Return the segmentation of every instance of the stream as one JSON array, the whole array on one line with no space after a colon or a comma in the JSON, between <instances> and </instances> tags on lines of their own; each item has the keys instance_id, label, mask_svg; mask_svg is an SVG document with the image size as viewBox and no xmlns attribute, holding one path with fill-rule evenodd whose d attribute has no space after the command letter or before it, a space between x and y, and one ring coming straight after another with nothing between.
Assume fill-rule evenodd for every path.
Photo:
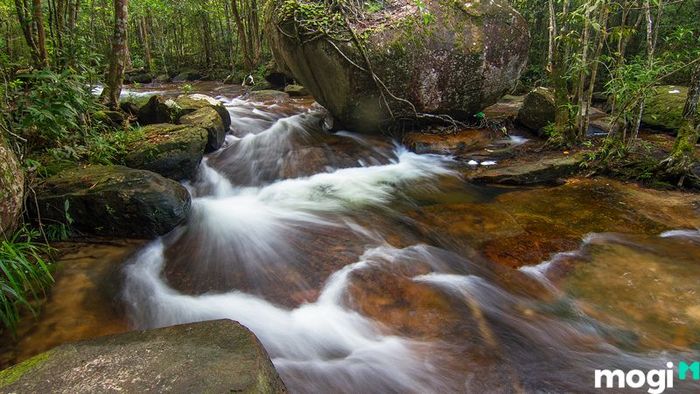
<instances>
[{"instance_id":1,"label":"stream","mask_svg":"<svg viewBox=\"0 0 700 394\"><path fill-rule=\"evenodd\" d=\"M234 123L223 148L206 156L197 178L186 184L193 197L191 218L185 225L142 247L123 265L124 281L119 291L131 329L145 329L220 318L237 320L257 334L290 392L593 392L594 369L664 369L667 361L700 360L700 231L666 226L632 215L631 211L594 194L607 185L582 181L563 188L498 188L473 185L461 179L465 164L448 156L413 153L388 137L325 132L323 110L305 100L260 103L222 96ZM534 252L559 235L558 254ZM700 384L678 381L676 392L699 392ZM585 213L601 216L598 222L580 217Z\"/></svg>"}]
</instances>

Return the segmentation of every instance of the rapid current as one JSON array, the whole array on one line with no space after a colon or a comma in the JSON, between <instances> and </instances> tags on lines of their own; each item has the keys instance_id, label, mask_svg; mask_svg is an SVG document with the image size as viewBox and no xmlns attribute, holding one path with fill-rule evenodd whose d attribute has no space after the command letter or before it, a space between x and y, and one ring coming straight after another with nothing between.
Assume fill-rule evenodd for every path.
<instances>
[{"instance_id":1,"label":"rapid current","mask_svg":"<svg viewBox=\"0 0 700 394\"><path fill-rule=\"evenodd\" d=\"M198 177L187 184L193 198L191 217L185 225L145 246L127 263L123 296L132 326L142 329L221 318L236 320L254 332L263 344L290 392L592 392L594 368L660 368L660 360L697 359L697 349L677 347L667 351L642 347L628 330L592 316L559 286L555 278L566 266L595 248L637 250L635 241L621 234L591 234L577 251L557 255L550 261L520 269L507 268L489 261L461 240L442 235L439 227L425 230L404 213L467 188L450 157L414 154L388 138L362 136L348 132L330 133L323 130L324 110L310 105L257 103L238 99L224 99L234 122L224 147L204 159ZM656 235L651 242L661 248L700 248L700 234L693 230ZM697 391L700 387L685 383L684 390Z\"/></svg>"}]
</instances>

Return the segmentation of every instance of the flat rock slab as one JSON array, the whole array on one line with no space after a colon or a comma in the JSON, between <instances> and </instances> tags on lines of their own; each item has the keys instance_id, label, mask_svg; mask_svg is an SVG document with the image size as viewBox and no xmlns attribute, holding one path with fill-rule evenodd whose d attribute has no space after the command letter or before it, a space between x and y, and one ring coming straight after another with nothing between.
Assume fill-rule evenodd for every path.
<instances>
[{"instance_id":1,"label":"flat rock slab","mask_svg":"<svg viewBox=\"0 0 700 394\"><path fill-rule=\"evenodd\" d=\"M252 393L282 393L287 391L274 368L265 350L252 332L236 322L228 320L217 320L169 327L146 331L138 331L60 346L15 366L0 372L0 393L56 393L159 392L192 393L202 392L217 393L241 392Z\"/></svg>"},{"instance_id":2,"label":"flat rock slab","mask_svg":"<svg viewBox=\"0 0 700 394\"><path fill-rule=\"evenodd\" d=\"M584 158L582 154L574 154L566 156L545 157L535 162L520 162L506 163L502 166L486 167L479 168L475 172L465 174L466 178L473 182L491 184L516 185L529 185L555 183L577 171Z\"/></svg>"}]
</instances>

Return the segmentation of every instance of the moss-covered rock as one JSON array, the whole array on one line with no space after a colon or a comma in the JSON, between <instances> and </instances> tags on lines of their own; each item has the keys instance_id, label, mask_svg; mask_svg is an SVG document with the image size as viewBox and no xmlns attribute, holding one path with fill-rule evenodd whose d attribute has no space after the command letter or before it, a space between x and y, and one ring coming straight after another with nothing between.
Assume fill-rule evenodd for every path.
<instances>
[{"instance_id":1,"label":"moss-covered rock","mask_svg":"<svg viewBox=\"0 0 700 394\"><path fill-rule=\"evenodd\" d=\"M293 97L308 96L309 94L308 90L303 86L301 85L288 85L284 88L284 92L288 94Z\"/></svg>"},{"instance_id":2,"label":"moss-covered rock","mask_svg":"<svg viewBox=\"0 0 700 394\"><path fill-rule=\"evenodd\" d=\"M190 94L179 96L176 100L177 105L179 106L181 110L180 114L185 115L207 107L213 108L220 116L226 131L228 131L231 125L231 120L230 115L223 103L209 96L202 94Z\"/></svg>"},{"instance_id":3,"label":"moss-covered rock","mask_svg":"<svg viewBox=\"0 0 700 394\"><path fill-rule=\"evenodd\" d=\"M96 111L93 115L93 119L106 125L110 127L124 127L127 120L124 113L120 111L102 110Z\"/></svg>"},{"instance_id":4,"label":"moss-covered rock","mask_svg":"<svg viewBox=\"0 0 700 394\"><path fill-rule=\"evenodd\" d=\"M4 136L0 134L0 235L10 233L14 231L21 215L24 198L24 174L16 156L4 139Z\"/></svg>"},{"instance_id":5,"label":"moss-covered rock","mask_svg":"<svg viewBox=\"0 0 700 394\"><path fill-rule=\"evenodd\" d=\"M187 125L163 124L154 124L143 127L144 139L136 142L129 146L129 151L124 160L126 165L133 168L149 170L175 180L189 179L193 178L204 153L208 138L207 132L204 128Z\"/></svg>"},{"instance_id":6,"label":"moss-covered rock","mask_svg":"<svg viewBox=\"0 0 700 394\"><path fill-rule=\"evenodd\" d=\"M196 81L199 80L203 77L201 73L195 70L182 70L172 78L172 81L175 82Z\"/></svg>"},{"instance_id":7,"label":"moss-covered rock","mask_svg":"<svg viewBox=\"0 0 700 394\"><path fill-rule=\"evenodd\" d=\"M683 86L670 85L656 86L646 100L642 121L645 125L662 129L671 130L678 130L682 124L682 115L688 92L688 88ZM700 106L697 111L700 115Z\"/></svg>"},{"instance_id":8,"label":"moss-covered rock","mask_svg":"<svg viewBox=\"0 0 700 394\"><path fill-rule=\"evenodd\" d=\"M136 70L125 73L124 78L124 84L130 84L135 83L146 84L151 83L154 79L154 75L151 73L144 70Z\"/></svg>"},{"instance_id":9,"label":"moss-covered rock","mask_svg":"<svg viewBox=\"0 0 700 394\"><path fill-rule=\"evenodd\" d=\"M343 16L321 3L304 0L275 0L266 8L267 32L276 62L293 73L294 77L307 88L317 101L332 113L341 127L360 132L376 132L384 127L416 121L416 113L447 114L463 120L492 104L515 84L526 63L529 39L526 21L504 0L457 2L446 0L425 0L420 8L411 0L395 0L386 8L384 17L376 18L370 15L364 20L350 22L361 46L357 45L345 25ZM376 81L369 73L370 68L382 81ZM332 30L331 37L314 37Z\"/></svg>"},{"instance_id":10,"label":"moss-covered rock","mask_svg":"<svg viewBox=\"0 0 700 394\"><path fill-rule=\"evenodd\" d=\"M67 393L108 392L166 392L189 393L193 392L214 393L285 393L286 389L275 369L267 353L253 333L238 323L228 320L219 320L168 327L147 331L137 331L70 344L63 345L0 373L0 391L5 392L63 392Z\"/></svg>"},{"instance_id":11,"label":"moss-covered rock","mask_svg":"<svg viewBox=\"0 0 700 394\"><path fill-rule=\"evenodd\" d=\"M543 87L538 87L527 94L519 111L517 117L518 122L541 135L544 128L549 124L554 122L555 118L555 104L553 90Z\"/></svg>"},{"instance_id":12,"label":"moss-covered rock","mask_svg":"<svg viewBox=\"0 0 700 394\"><path fill-rule=\"evenodd\" d=\"M36 188L38 213L33 203L30 207L32 217L40 218L45 223L59 223L70 224L71 228L80 232L104 236L142 237L147 238L158 236L168 232L185 220L190 210L190 196L186 189L178 183L151 172L119 166L92 165L85 167L76 167L62 172L43 181Z\"/></svg>"},{"instance_id":13,"label":"moss-covered rock","mask_svg":"<svg viewBox=\"0 0 700 394\"><path fill-rule=\"evenodd\" d=\"M220 148L224 142L226 134L223 122L217 111L210 107L205 107L180 118L179 123L204 128L207 132L207 137L206 152L211 152Z\"/></svg>"},{"instance_id":14,"label":"moss-covered rock","mask_svg":"<svg viewBox=\"0 0 700 394\"><path fill-rule=\"evenodd\" d=\"M290 96L288 93L276 90L266 89L262 89L264 90L251 91L247 93L243 96L245 99L258 102L273 103L277 103L282 102L288 100Z\"/></svg>"},{"instance_id":15,"label":"moss-covered rock","mask_svg":"<svg viewBox=\"0 0 700 394\"><path fill-rule=\"evenodd\" d=\"M144 125L160 123L175 123L182 113L182 109L174 100L157 95L155 95L150 97L146 103L139 108L136 115L140 124Z\"/></svg>"}]
</instances>

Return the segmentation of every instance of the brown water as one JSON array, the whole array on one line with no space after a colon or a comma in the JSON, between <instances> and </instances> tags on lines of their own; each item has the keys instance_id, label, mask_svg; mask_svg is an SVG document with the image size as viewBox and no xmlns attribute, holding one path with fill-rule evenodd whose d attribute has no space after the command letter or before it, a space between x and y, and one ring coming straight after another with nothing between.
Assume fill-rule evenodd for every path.
<instances>
[{"instance_id":1,"label":"brown water","mask_svg":"<svg viewBox=\"0 0 700 394\"><path fill-rule=\"evenodd\" d=\"M700 221L697 195L647 190L608 179L573 179L561 186L537 188L500 188L472 185L459 178L466 164L444 157L410 153L387 138L358 136L350 133L329 134L321 129L324 113L302 101L255 103L236 99L227 101L234 122L225 147L207 157L197 178L187 185L193 195L193 215L185 226L141 248L126 264L122 263L138 244L84 246L65 257L55 287L37 322L28 323L8 360L17 361L62 342L133 329L220 318L236 319L253 330L263 343L289 389L295 392L442 392L446 391L503 392L591 392L595 368L664 368L666 361L699 359L700 313L696 299L700 286ZM678 392L698 391L698 385L677 383Z\"/></svg>"}]
</instances>

